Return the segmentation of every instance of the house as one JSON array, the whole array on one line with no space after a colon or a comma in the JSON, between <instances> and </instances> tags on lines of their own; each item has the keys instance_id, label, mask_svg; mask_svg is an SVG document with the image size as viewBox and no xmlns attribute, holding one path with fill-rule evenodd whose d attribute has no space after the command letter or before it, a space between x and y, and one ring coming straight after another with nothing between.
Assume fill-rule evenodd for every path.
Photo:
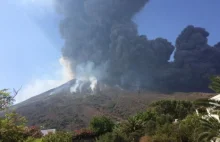
<instances>
[{"instance_id":1,"label":"house","mask_svg":"<svg viewBox=\"0 0 220 142\"><path fill-rule=\"evenodd\" d=\"M210 116L215 118L220 122L219 116L215 110L216 113L214 114L212 114L213 109L211 108L208 109L207 107L208 116L209 114ZM209 99L211 100L220 101L220 94L219 94L215 96L211 98ZM219 106L219 104L215 103L214 104L214 105Z\"/></svg>"},{"instance_id":2,"label":"house","mask_svg":"<svg viewBox=\"0 0 220 142\"><path fill-rule=\"evenodd\" d=\"M215 96L209 99L212 99L210 100L220 101L220 94L219 94Z\"/></svg>"},{"instance_id":3,"label":"house","mask_svg":"<svg viewBox=\"0 0 220 142\"><path fill-rule=\"evenodd\" d=\"M206 108L207 115L202 116L203 119L208 119L206 118L212 117L216 119L220 122L220 119L218 114L219 112L219 110L215 110L214 108L216 107L208 107L210 108ZM220 101L220 94L219 94L215 96L211 98L210 99L210 100L219 101ZM209 103L215 106L220 106L220 105L216 103L211 102ZM199 115L198 110L196 110L196 114Z\"/></svg>"},{"instance_id":4,"label":"house","mask_svg":"<svg viewBox=\"0 0 220 142\"><path fill-rule=\"evenodd\" d=\"M56 131L56 129L49 129L45 130L41 130L41 131L43 135L44 136L50 133L53 133L53 135Z\"/></svg>"}]
</instances>

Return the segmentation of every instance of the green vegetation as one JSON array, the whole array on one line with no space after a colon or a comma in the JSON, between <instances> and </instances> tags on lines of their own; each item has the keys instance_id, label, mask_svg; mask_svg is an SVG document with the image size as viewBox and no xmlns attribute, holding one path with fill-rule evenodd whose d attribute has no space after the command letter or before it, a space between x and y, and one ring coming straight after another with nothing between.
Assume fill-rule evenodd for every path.
<instances>
[{"instance_id":1,"label":"green vegetation","mask_svg":"<svg viewBox=\"0 0 220 142\"><path fill-rule=\"evenodd\" d=\"M4 141L15 142L23 141L28 142L70 142L74 139L76 142L86 140L93 142L140 142L138 141L147 142L151 141L154 142L195 142L199 141L204 142L211 140L216 140L220 135L219 131L220 129L220 123L215 118L209 117L203 120L202 115L197 115L195 109L203 105L198 101L192 102L188 101L166 100L156 102L152 103L146 110L145 112L140 112L135 115L130 117L126 120L117 123L109 118L104 116L97 116L92 119L90 123L89 128L85 129L76 130L73 132L58 132L55 134L49 134L43 138L39 128L35 127L25 127L25 119L14 112L6 115L4 119L1 120L0 138Z\"/></svg>"},{"instance_id":2,"label":"green vegetation","mask_svg":"<svg viewBox=\"0 0 220 142\"><path fill-rule=\"evenodd\" d=\"M49 134L42 138L42 142L72 142L72 135L69 133L62 132L58 132L55 134Z\"/></svg>"},{"instance_id":3,"label":"green vegetation","mask_svg":"<svg viewBox=\"0 0 220 142\"><path fill-rule=\"evenodd\" d=\"M5 89L0 91L0 104L1 108L0 109L3 111L5 111L5 116L1 118L0 119L0 141L3 142L18 142L31 141L31 139L41 138L42 136L42 134L39 128L35 127L26 127L26 122L27 122L25 118L19 115L15 112L10 112L9 113L8 108L13 102L13 98L8 91L8 90Z\"/></svg>"},{"instance_id":4,"label":"green vegetation","mask_svg":"<svg viewBox=\"0 0 220 142\"><path fill-rule=\"evenodd\" d=\"M100 116L102 117L95 117L91 120L90 125L90 129L94 132L99 135L109 132L112 132L114 125L113 121L110 119L104 116Z\"/></svg>"},{"instance_id":5,"label":"green vegetation","mask_svg":"<svg viewBox=\"0 0 220 142\"><path fill-rule=\"evenodd\" d=\"M164 101L159 101L152 104L145 112L139 113L129 118L125 121L117 125L113 130L113 132L102 135L98 138L97 142L138 142L139 140L144 142L144 137L146 140L146 142L150 141L155 142L198 142L196 141L202 142L206 142L211 140L215 140L220 137L220 124L218 120L212 117L208 117L208 119L201 118L201 115L197 115L195 112L196 107L198 107L198 101L194 101L197 103L187 101L163 100ZM174 120L178 118L178 122Z\"/></svg>"},{"instance_id":6,"label":"green vegetation","mask_svg":"<svg viewBox=\"0 0 220 142\"><path fill-rule=\"evenodd\" d=\"M211 83L209 87L211 89L217 93L220 93L220 76L213 76L210 78L211 82Z\"/></svg>"},{"instance_id":7,"label":"green vegetation","mask_svg":"<svg viewBox=\"0 0 220 142\"><path fill-rule=\"evenodd\" d=\"M0 111L4 110L13 103L13 97L9 95L11 94L8 92L8 89L2 89L4 90L0 90Z\"/></svg>"},{"instance_id":8,"label":"green vegetation","mask_svg":"<svg viewBox=\"0 0 220 142\"><path fill-rule=\"evenodd\" d=\"M26 142L42 142L42 139L37 139L32 137L28 137L25 141Z\"/></svg>"},{"instance_id":9,"label":"green vegetation","mask_svg":"<svg viewBox=\"0 0 220 142\"><path fill-rule=\"evenodd\" d=\"M196 141L196 137L197 138L195 134L196 129L200 127L201 125L200 119L201 119L200 117L195 114L191 115L188 115L185 119L180 122L179 123L179 131L178 129L179 133L179 136L182 141L191 142L192 142Z\"/></svg>"},{"instance_id":10,"label":"green vegetation","mask_svg":"<svg viewBox=\"0 0 220 142\"><path fill-rule=\"evenodd\" d=\"M25 133L24 135L25 129L25 122L26 122L25 118L20 116L14 112L10 113L7 112L7 108L12 104L13 100L13 98L10 94L7 89L3 89L5 90L0 90L0 109L1 111L5 110L6 112L5 116L4 118L0 118L0 141L7 142L16 142L23 141L25 138Z\"/></svg>"},{"instance_id":11,"label":"green vegetation","mask_svg":"<svg viewBox=\"0 0 220 142\"><path fill-rule=\"evenodd\" d=\"M10 142L23 141L25 138L26 137L24 131L25 133L25 118L20 116L14 112L13 113L9 113L5 115L5 118L0 120L0 139L5 142Z\"/></svg>"},{"instance_id":12,"label":"green vegetation","mask_svg":"<svg viewBox=\"0 0 220 142\"><path fill-rule=\"evenodd\" d=\"M200 132L198 136L198 141L204 142L211 141L211 140L216 141L216 139L220 138L220 132L219 134L220 128L220 124L218 120L212 117L211 117L207 119L202 119L200 120L201 124L199 128L198 127L197 131Z\"/></svg>"}]
</instances>

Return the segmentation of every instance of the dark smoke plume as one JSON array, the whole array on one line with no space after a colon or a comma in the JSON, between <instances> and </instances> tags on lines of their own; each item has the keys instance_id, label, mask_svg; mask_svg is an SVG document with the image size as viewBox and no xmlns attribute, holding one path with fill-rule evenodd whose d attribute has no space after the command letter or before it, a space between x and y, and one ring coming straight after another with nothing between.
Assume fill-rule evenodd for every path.
<instances>
[{"instance_id":1,"label":"dark smoke plume","mask_svg":"<svg viewBox=\"0 0 220 142\"><path fill-rule=\"evenodd\" d=\"M201 28L190 26L184 29L177 39L176 44L175 62L171 63L168 62L169 58L175 47L165 39L159 38L152 40L148 40L146 36L138 34L137 26L131 19L144 7L148 0L56 0L57 10L65 18L61 21L60 28L60 32L65 40L65 44L62 50L63 56L65 59L71 62L72 69L75 74L76 78L86 78L91 76L96 78L100 81L110 84L119 85L125 88L136 88L151 89L161 91L200 91L207 90L209 76L213 74L220 74L220 68L220 43L213 47L207 44L208 32Z\"/></svg>"}]
</instances>

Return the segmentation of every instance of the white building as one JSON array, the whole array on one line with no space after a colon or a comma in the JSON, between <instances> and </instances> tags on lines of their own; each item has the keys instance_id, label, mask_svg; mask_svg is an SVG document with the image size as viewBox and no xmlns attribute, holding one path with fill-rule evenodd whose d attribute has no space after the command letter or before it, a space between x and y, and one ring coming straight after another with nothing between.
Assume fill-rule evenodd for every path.
<instances>
[{"instance_id":1,"label":"white building","mask_svg":"<svg viewBox=\"0 0 220 142\"><path fill-rule=\"evenodd\" d=\"M217 111L213 109L216 107L208 107L210 108L206 108L207 114L207 115L202 116L203 119L207 119L211 117L215 118L216 119L220 122L219 116L220 115L216 114L219 110L217 110ZM210 99L210 100L219 101L220 101L220 94L219 94L215 96L211 98ZM220 105L216 103L212 103L212 102L209 104L213 104L215 106L220 106ZM214 141L216 142L220 142L220 139L218 138ZM196 114L199 115L198 109L197 111L196 109ZM214 142L212 139L211 142Z\"/></svg>"},{"instance_id":2,"label":"white building","mask_svg":"<svg viewBox=\"0 0 220 142\"><path fill-rule=\"evenodd\" d=\"M220 119L218 114L216 114L220 111L219 110L215 110L215 106L220 106L219 104L212 102L209 103L213 105L213 107L206 108L207 113L208 114L201 117L205 119L206 119L210 117L214 117L216 119L220 122ZM219 94L215 96L211 98L210 99L210 100L219 101L220 101L220 94ZM196 114L199 115L198 109L197 111L196 109Z\"/></svg>"},{"instance_id":3,"label":"white building","mask_svg":"<svg viewBox=\"0 0 220 142\"><path fill-rule=\"evenodd\" d=\"M56 133L56 129L49 129L45 130L41 130L41 131L43 135L44 136L50 133L54 133L52 134Z\"/></svg>"},{"instance_id":4,"label":"white building","mask_svg":"<svg viewBox=\"0 0 220 142\"><path fill-rule=\"evenodd\" d=\"M220 94L219 94L215 96L209 99L213 100L220 101Z\"/></svg>"},{"instance_id":5,"label":"white building","mask_svg":"<svg viewBox=\"0 0 220 142\"><path fill-rule=\"evenodd\" d=\"M220 122L219 115L217 114L212 114L213 110L214 112L213 108L207 108L207 111L208 115L215 118ZM209 99L211 100L220 101L220 94L219 94L215 96L211 98ZM216 103L212 103L213 105L220 106L220 105Z\"/></svg>"}]
</instances>

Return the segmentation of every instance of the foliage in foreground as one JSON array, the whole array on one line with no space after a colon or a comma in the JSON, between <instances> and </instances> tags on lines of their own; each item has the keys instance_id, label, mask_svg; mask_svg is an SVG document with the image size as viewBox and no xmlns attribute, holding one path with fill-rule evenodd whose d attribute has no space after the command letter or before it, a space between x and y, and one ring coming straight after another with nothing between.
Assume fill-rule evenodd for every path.
<instances>
[{"instance_id":1,"label":"foliage in foreground","mask_svg":"<svg viewBox=\"0 0 220 142\"><path fill-rule=\"evenodd\" d=\"M7 109L13 102L14 101L12 96L10 96L10 92L9 94L8 89L2 89L4 90L0 90L0 111Z\"/></svg>"},{"instance_id":2,"label":"foliage in foreground","mask_svg":"<svg viewBox=\"0 0 220 142\"><path fill-rule=\"evenodd\" d=\"M55 134L50 134L44 137L42 137L39 127L25 127L25 119L15 113L8 114L4 119L1 119L0 124L1 127L0 132L0 137L2 141L19 142L25 141L28 142L70 142L74 140L77 142L80 141L87 140L99 142L139 142L140 140L144 142L144 138L146 141L159 142L194 142L201 141L214 140L219 137L220 124L216 119L212 118L205 120L199 116L195 114L195 110L194 108L198 107L196 102L196 106L193 102L170 100L164 100L153 103L145 112L138 113L135 115L130 117L126 120L119 123L115 124L113 120L104 116L98 116L94 117L91 121L88 129L84 129L76 130L73 132L58 132ZM178 122L174 122L176 118L178 118Z\"/></svg>"},{"instance_id":3,"label":"foliage in foreground","mask_svg":"<svg viewBox=\"0 0 220 142\"><path fill-rule=\"evenodd\" d=\"M144 112L137 113L136 115L130 117L126 120L116 124L113 120L104 116L97 116L92 119L90 123L89 128L77 130L73 132L58 132L55 134L49 134L43 137L38 127L25 127L25 118L20 116L15 113L8 114L6 117L1 119L0 124L0 139L4 141L15 142L63 142L82 141L87 140L90 142L140 142L138 141L145 142L195 142L199 141L204 142L212 140L216 140L220 135L220 122L213 118L206 119L202 119L200 115L196 115L194 108L198 107L197 102L196 103L184 101L166 100L162 100L154 103ZM178 121L174 120L178 117Z\"/></svg>"},{"instance_id":4,"label":"foliage in foreground","mask_svg":"<svg viewBox=\"0 0 220 142\"><path fill-rule=\"evenodd\" d=\"M114 129L112 133L108 133L105 135L99 137L98 141L117 142L116 137L122 139L126 142L138 142L144 136L154 142L200 142L215 141L220 138L220 123L217 119L207 115L206 108L211 108L215 111L219 112L220 107L220 102L213 100L204 99L193 102L188 101L166 100L158 101L151 104L147 111L139 113L125 121L120 123L117 128ZM211 77L211 81L210 88L216 92L220 94L220 77ZM201 111L200 115L196 114L196 110ZM201 117L205 115L207 117Z\"/></svg>"},{"instance_id":5,"label":"foliage in foreground","mask_svg":"<svg viewBox=\"0 0 220 142\"><path fill-rule=\"evenodd\" d=\"M26 121L24 117L22 117L14 112L5 115L5 118L0 120L0 138L2 141L9 142L14 142L23 141L26 137L24 131L25 133L25 125Z\"/></svg>"},{"instance_id":6,"label":"foliage in foreground","mask_svg":"<svg viewBox=\"0 0 220 142\"><path fill-rule=\"evenodd\" d=\"M26 137L27 136L34 138L41 138L43 135L39 127L33 126L29 127L26 127L25 130Z\"/></svg>"},{"instance_id":7,"label":"foliage in foreground","mask_svg":"<svg viewBox=\"0 0 220 142\"><path fill-rule=\"evenodd\" d=\"M201 126L196 130L199 132L198 137L198 141L203 142L212 141L216 141L219 137L220 139L220 122L216 119L213 117L211 117L207 119L202 119L200 120L201 124Z\"/></svg>"},{"instance_id":8,"label":"foliage in foreground","mask_svg":"<svg viewBox=\"0 0 220 142\"><path fill-rule=\"evenodd\" d=\"M42 138L42 142L72 142L72 134L70 133L66 133L68 132L64 133L66 132L58 132L54 134L49 134L45 136Z\"/></svg>"},{"instance_id":9,"label":"foliage in foreground","mask_svg":"<svg viewBox=\"0 0 220 142\"><path fill-rule=\"evenodd\" d=\"M42 142L42 139L37 139L32 137L28 137L25 141L26 142Z\"/></svg>"},{"instance_id":10,"label":"foliage in foreground","mask_svg":"<svg viewBox=\"0 0 220 142\"><path fill-rule=\"evenodd\" d=\"M5 142L23 142L27 140L30 141L30 139L41 138L42 136L42 134L39 128L35 127L26 127L26 119L15 112L10 112L8 111L8 107L12 104L14 100L12 99L15 98L11 96L7 89L3 89L5 90L0 90L0 109L1 111L5 111L5 116L0 118L0 141ZM29 137L33 137L34 138L29 138ZM31 141L33 142L33 140Z\"/></svg>"},{"instance_id":11,"label":"foliage in foreground","mask_svg":"<svg viewBox=\"0 0 220 142\"><path fill-rule=\"evenodd\" d=\"M211 89L217 93L220 93L220 76L213 76L210 78L211 82L211 83L209 87Z\"/></svg>"},{"instance_id":12,"label":"foliage in foreground","mask_svg":"<svg viewBox=\"0 0 220 142\"><path fill-rule=\"evenodd\" d=\"M194 108L199 107L192 102L183 101L167 100L162 100L164 101L159 101L152 104L150 108L145 112L139 113L125 121L120 123L113 131L112 133L108 133L99 137L97 142L136 142L143 141L143 138L147 138L146 142L147 141L158 142L205 142L218 139L220 136L220 125L219 121L212 117L208 117L208 119L204 119L200 116L196 114ZM177 123L174 119L178 118Z\"/></svg>"},{"instance_id":13,"label":"foliage in foreground","mask_svg":"<svg viewBox=\"0 0 220 142\"><path fill-rule=\"evenodd\" d=\"M25 119L15 113L8 113L5 117L0 119L0 141L11 142L70 142L74 141L79 142L83 141L94 142L142 142L200 142L215 141L220 138L220 122L215 118L208 116L205 119L200 116L207 115L205 112L207 107L212 107L215 111L219 111L220 102L205 99L207 100L200 100L192 102L188 101L166 100L159 101L152 103L146 111L138 113L124 121L116 123L112 120L104 116L96 116L91 121L88 129L83 129L72 132L58 132L55 134L49 134L43 137L38 127L31 127L29 128L25 127ZM1 110L6 109L11 102L9 94L4 90L0 92L0 98ZM217 92L220 87L219 78L212 78L211 88ZM196 114L194 110L199 110L201 115Z\"/></svg>"},{"instance_id":14,"label":"foliage in foreground","mask_svg":"<svg viewBox=\"0 0 220 142\"><path fill-rule=\"evenodd\" d=\"M101 116L97 117L97 116L93 118L90 123L90 129L94 132L99 135L102 134L109 132L112 132L114 125L113 121L111 119L104 116Z\"/></svg>"}]
</instances>

